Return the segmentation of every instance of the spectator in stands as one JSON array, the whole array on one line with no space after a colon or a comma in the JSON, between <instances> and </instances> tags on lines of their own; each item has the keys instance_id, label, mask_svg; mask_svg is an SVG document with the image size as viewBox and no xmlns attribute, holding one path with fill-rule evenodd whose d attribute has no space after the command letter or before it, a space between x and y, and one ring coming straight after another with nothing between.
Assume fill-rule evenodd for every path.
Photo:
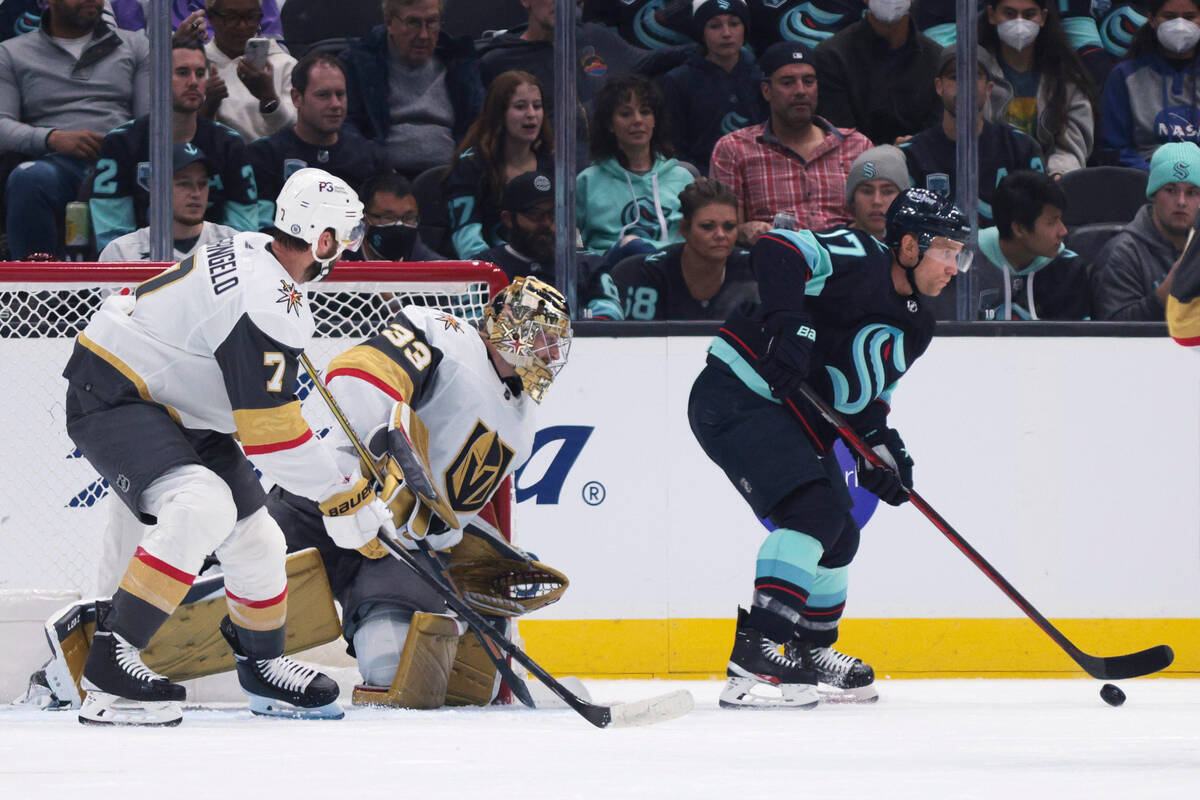
<instances>
[{"instance_id":1,"label":"spectator in stands","mask_svg":"<svg viewBox=\"0 0 1200 800\"><path fill-rule=\"evenodd\" d=\"M173 260L180 261L192 254L202 246L233 236L238 230L205 220L209 194L209 180L213 175L212 166L202 151L192 143L178 143L173 146L173 191L172 204L173 226ZM126 262L147 261L151 258L150 228L146 226L112 240L99 255L99 262Z\"/></svg>"},{"instance_id":2,"label":"spectator in stands","mask_svg":"<svg viewBox=\"0 0 1200 800\"><path fill-rule=\"evenodd\" d=\"M766 122L745 128L722 137L714 148L709 175L732 189L739 206L739 241L752 245L762 233L774 227L774 216L782 211L794 215L800 229L821 230L853 221L845 200L845 184L852 162L872 145L864 135L853 130L840 129L816 114L818 99L818 79L813 64L813 52L802 44L781 42L768 48L759 61L764 76L760 89L771 111Z\"/></svg>"},{"instance_id":3,"label":"spectator in stands","mask_svg":"<svg viewBox=\"0 0 1200 800\"><path fill-rule=\"evenodd\" d=\"M881 145L865 151L856 158L851 166L846 183L846 202L854 219L849 228L862 230L883 241L885 236L886 214L892 202L901 191L912 185L903 151L892 145Z\"/></svg>"},{"instance_id":4,"label":"spectator in stands","mask_svg":"<svg viewBox=\"0 0 1200 800\"><path fill-rule=\"evenodd\" d=\"M977 69L975 123L977 132L978 178L978 223L982 228L993 223L991 202L995 187L1004 176L1014 171L1023 169L1044 172L1042 153L1037 142L1015 126L985 121L982 113L992 87L986 63L992 58L981 47ZM949 188L949 196L960 208L964 205L956 199L957 181L957 108L956 49L952 46L944 49L935 88L943 107L941 122L900 145L905 154L913 184L939 192L939 185Z\"/></svg>"},{"instance_id":5,"label":"spectator in stands","mask_svg":"<svg viewBox=\"0 0 1200 800\"><path fill-rule=\"evenodd\" d=\"M6 225L11 255L18 260L36 252L62 254L60 226L65 205L76 198L85 174L98 155L105 132L148 110L149 46L144 34L113 29L101 20L98 4L85 0L50 0L37 31L0 42L0 152L28 158L13 170L6 183Z\"/></svg>"},{"instance_id":6,"label":"spectator in stands","mask_svg":"<svg viewBox=\"0 0 1200 800\"><path fill-rule=\"evenodd\" d=\"M37 30L42 12L47 5L46 0L0 0L0 41L19 35ZM100 16L110 27L128 30L142 30L145 26L144 14L139 0L104 0L104 7Z\"/></svg>"},{"instance_id":7,"label":"spectator in stands","mask_svg":"<svg viewBox=\"0 0 1200 800\"><path fill-rule=\"evenodd\" d=\"M1093 303L1097 319L1132 321L1162 321L1180 257L1200 206L1200 147L1191 142L1175 142L1161 145L1151 158L1146 194L1150 201L1123 230L1110 240L1097 258L1092 277Z\"/></svg>"},{"instance_id":8,"label":"spectator in stands","mask_svg":"<svg viewBox=\"0 0 1200 800\"><path fill-rule=\"evenodd\" d=\"M410 183L403 175L387 172L368 178L359 191L359 196L364 204L364 222L367 226L361 252L349 254L350 260L385 261L442 261L444 257L435 252L424 243L419 234L419 207Z\"/></svg>"},{"instance_id":9,"label":"spectator in stands","mask_svg":"<svg viewBox=\"0 0 1200 800\"><path fill-rule=\"evenodd\" d=\"M261 9L263 16L259 24L262 36L278 39L283 37L283 33L280 18L280 7L287 0L262 0ZM180 27L198 11L203 15L206 8L212 5L208 0L171 0L171 8L172 26L177 29ZM147 4L148 0L122 0L122 2L132 2L136 4ZM200 16L201 22L205 22L205 16ZM206 32L211 36L212 30Z\"/></svg>"},{"instance_id":10,"label":"spectator in stands","mask_svg":"<svg viewBox=\"0 0 1200 800\"><path fill-rule=\"evenodd\" d=\"M857 129L876 144L893 144L936 123L938 116L938 103L933 88L941 47L918 31L909 13L910 0L878 0L868 3L865 17L820 44L815 50L817 74L822 86L819 113L835 126Z\"/></svg>"},{"instance_id":11,"label":"spectator in stands","mask_svg":"<svg viewBox=\"0 0 1200 800\"><path fill-rule=\"evenodd\" d=\"M350 103L348 121L364 136L387 146L389 166L411 178L431 167L449 165L456 145L481 108L484 94L474 47L469 38L455 40L442 30L443 0L383 0L384 23L355 41L340 56L345 64Z\"/></svg>"},{"instance_id":12,"label":"spectator in stands","mask_svg":"<svg viewBox=\"0 0 1200 800\"><path fill-rule=\"evenodd\" d=\"M610 79L597 97L591 144L593 164L578 175L576 185L576 220L585 250L606 253L612 264L626 255L658 249L679 240L678 225L682 217L678 197L681 190L693 180L693 175L673 159L663 97L656 85L638 74Z\"/></svg>"},{"instance_id":13,"label":"spectator in stands","mask_svg":"<svg viewBox=\"0 0 1200 800\"><path fill-rule=\"evenodd\" d=\"M980 318L1002 320L1079 320L1088 318L1091 307L1086 263L1063 244L1068 230L1061 220L1067 199L1057 181L1043 173L1025 170L1011 173L1000 182L993 196L994 226L980 230L972 271L977 272L978 297L976 306ZM941 319L954 319L955 277L933 304L934 314Z\"/></svg>"},{"instance_id":14,"label":"spectator in stands","mask_svg":"<svg viewBox=\"0 0 1200 800\"><path fill-rule=\"evenodd\" d=\"M724 320L740 303L758 301L757 281L750 266L748 251L736 250L737 227L737 199L728 188L711 178L700 178L682 190L679 199L683 215L680 231L683 241L652 253L635 255L624 259L608 272L600 272L590 280L590 297L587 307L591 317L614 320Z\"/></svg>"},{"instance_id":15,"label":"spectator in stands","mask_svg":"<svg viewBox=\"0 0 1200 800\"><path fill-rule=\"evenodd\" d=\"M692 164L702 171L707 171L713 148L718 138L735 130L765 120L766 112L759 88L762 76L757 64L743 49L750 14L744 0L695 0L694 25L701 46L684 64L668 72L661 81L671 125L672 137L677 157Z\"/></svg>"},{"instance_id":16,"label":"spectator in stands","mask_svg":"<svg viewBox=\"0 0 1200 800\"><path fill-rule=\"evenodd\" d=\"M987 0L987 15L979 19L979 49L990 54L995 66L988 64L994 79L994 91L988 107L988 119L1007 122L1037 140L1041 148L1046 171L1054 177L1085 166L1094 144L1093 83L1087 70L1068 42L1054 5L1050 0Z\"/></svg>"},{"instance_id":17,"label":"spectator in stands","mask_svg":"<svg viewBox=\"0 0 1200 800\"><path fill-rule=\"evenodd\" d=\"M478 255L479 260L492 263L501 268L510 281L521 276L532 276L552 284L556 282L554 255L556 243L555 212L555 193L550 173L541 171L530 171L517 176L508 181L503 194L502 222L511 235L509 241L486 250Z\"/></svg>"},{"instance_id":18,"label":"spectator in stands","mask_svg":"<svg viewBox=\"0 0 1200 800\"><path fill-rule=\"evenodd\" d=\"M1149 20L1135 35L1127 57L1113 69L1105 83L1102 102L1102 144L1116 150L1119 164L1149 170L1149 158L1162 143L1177 141L1200 141L1200 93L1197 82L1200 71L1200 3L1196 0L1153 0L1146 4Z\"/></svg>"},{"instance_id":19,"label":"spectator in stands","mask_svg":"<svg viewBox=\"0 0 1200 800\"><path fill-rule=\"evenodd\" d=\"M553 136L549 120L544 113L542 85L532 74L515 70L501 74L490 84L482 111L460 144L446 179L446 194L453 244L459 258L468 259L487 249L504 243L508 238L508 230L502 220L501 206L504 188L510 180L527 172L553 173Z\"/></svg>"},{"instance_id":20,"label":"spectator in stands","mask_svg":"<svg viewBox=\"0 0 1200 800\"><path fill-rule=\"evenodd\" d=\"M275 199L287 178L297 170L307 167L318 167L346 181L351 187L359 188L369 177L388 170L382 146L366 139L344 124L347 112L346 84L343 65L334 54L316 51L307 55L298 62L291 75L292 82L290 102L295 106L297 116L295 125L253 142L248 146L248 155L258 186L258 227L264 231L274 225Z\"/></svg>"},{"instance_id":21,"label":"spectator in stands","mask_svg":"<svg viewBox=\"0 0 1200 800\"><path fill-rule=\"evenodd\" d=\"M204 98L203 91L206 62L204 52L198 44L175 42L172 51L172 132L175 143L190 142L204 152L213 172L206 218L240 230L258 230L256 203L258 196L255 178L242 138L233 129L197 115ZM150 175L149 144L150 116L146 114L117 127L104 136L91 185L86 190L97 249L101 250L114 239L148 224Z\"/></svg>"},{"instance_id":22,"label":"spectator in stands","mask_svg":"<svg viewBox=\"0 0 1200 800\"><path fill-rule=\"evenodd\" d=\"M247 61L243 55L249 39L258 35L264 14L260 0L207 0L207 18L212 25L213 39L204 47L211 65L202 115L219 121L239 132L247 142L291 126L296 120L295 110L290 100L291 74L296 62L274 39L269 39L266 63L261 68Z\"/></svg>"}]
</instances>

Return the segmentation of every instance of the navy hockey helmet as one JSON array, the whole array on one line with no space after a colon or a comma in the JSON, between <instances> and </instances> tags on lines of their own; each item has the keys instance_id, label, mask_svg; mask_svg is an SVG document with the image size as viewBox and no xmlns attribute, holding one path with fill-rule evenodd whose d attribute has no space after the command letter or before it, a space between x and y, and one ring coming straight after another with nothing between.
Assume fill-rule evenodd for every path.
<instances>
[{"instance_id":1,"label":"navy hockey helmet","mask_svg":"<svg viewBox=\"0 0 1200 800\"><path fill-rule=\"evenodd\" d=\"M922 256L935 237L941 237L968 245L970 231L965 215L950 201L925 188L913 187L902 191L895 199L886 214L885 243L896 254L904 234L915 234ZM969 250L964 246L964 258L960 259L959 270L964 272L970 264Z\"/></svg>"}]
</instances>

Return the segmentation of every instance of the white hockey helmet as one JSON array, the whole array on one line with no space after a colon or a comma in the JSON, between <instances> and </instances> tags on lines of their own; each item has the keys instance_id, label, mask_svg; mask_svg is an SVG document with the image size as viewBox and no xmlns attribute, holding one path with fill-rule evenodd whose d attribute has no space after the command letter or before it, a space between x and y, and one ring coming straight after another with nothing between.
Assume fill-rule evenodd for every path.
<instances>
[{"instance_id":1,"label":"white hockey helmet","mask_svg":"<svg viewBox=\"0 0 1200 800\"><path fill-rule=\"evenodd\" d=\"M364 206L353 189L343 180L323 170L315 168L302 168L288 178L277 197L274 224L278 230L309 243L314 260L321 265L321 272L312 280L319 280L325 277L344 250L355 250L360 247L364 232L363 217ZM317 256L317 245L320 235L326 230L331 230L339 248L333 256L323 259Z\"/></svg>"},{"instance_id":2,"label":"white hockey helmet","mask_svg":"<svg viewBox=\"0 0 1200 800\"><path fill-rule=\"evenodd\" d=\"M550 385L567 361L572 335L569 312L565 298L555 287L533 277L518 277L492 299L485 311L484 330L501 357L514 367L526 393L537 403L541 403Z\"/></svg>"}]
</instances>

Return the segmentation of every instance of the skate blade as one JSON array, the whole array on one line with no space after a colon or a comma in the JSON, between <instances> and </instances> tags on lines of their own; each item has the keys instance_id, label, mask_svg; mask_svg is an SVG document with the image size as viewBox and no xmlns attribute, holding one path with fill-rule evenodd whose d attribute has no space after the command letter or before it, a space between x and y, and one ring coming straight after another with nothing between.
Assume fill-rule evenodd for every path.
<instances>
[{"instance_id":1,"label":"skate blade","mask_svg":"<svg viewBox=\"0 0 1200 800\"><path fill-rule=\"evenodd\" d=\"M740 677L730 677L719 698L719 707L730 709L772 709L776 708L810 710L818 706L821 699L815 686L808 684L771 684L757 679Z\"/></svg>"},{"instance_id":2,"label":"skate blade","mask_svg":"<svg viewBox=\"0 0 1200 800\"><path fill-rule=\"evenodd\" d=\"M323 719L336 720L344 718L345 713L340 704L335 701L324 705L311 708L296 706L281 700L248 694L250 711L256 715L292 719Z\"/></svg>"},{"instance_id":3,"label":"skate blade","mask_svg":"<svg viewBox=\"0 0 1200 800\"><path fill-rule=\"evenodd\" d=\"M843 689L823 684L818 684L818 692L821 703L840 704L867 704L877 702L880 698L874 684L850 689Z\"/></svg>"},{"instance_id":4,"label":"skate blade","mask_svg":"<svg viewBox=\"0 0 1200 800\"><path fill-rule=\"evenodd\" d=\"M106 726L170 727L179 725L182 719L181 703L174 701L151 702L130 700L106 693L93 690L88 692L79 711L78 718L80 724Z\"/></svg>"},{"instance_id":5,"label":"skate blade","mask_svg":"<svg viewBox=\"0 0 1200 800\"><path fill-rule=\"evenodd\" d=\"M684 716L694 708L694 699L688 690L678 690L640 701L615 704L609 707L610 721L606 727L619 728L651 725Z\"/></svg>"}]
</instances>

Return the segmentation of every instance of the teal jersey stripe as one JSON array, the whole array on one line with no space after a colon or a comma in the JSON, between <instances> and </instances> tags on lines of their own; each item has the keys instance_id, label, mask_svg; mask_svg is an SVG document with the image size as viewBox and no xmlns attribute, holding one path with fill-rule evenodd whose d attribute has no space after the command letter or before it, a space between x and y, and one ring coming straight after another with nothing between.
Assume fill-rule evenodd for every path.
<instances>
[{"instance_id":1,"label":"teal jersey stripe","mask_svg":"<svg viewBox=\"0 0 1200 800\"><path fill-rule=\"evenodd\" d=\"M805 295L810 296L818 296L824 288L826 282L833 270L829 253L816 239L813 233L808 230L795 231L780 229L775 229L769 232L773 236L786 241L796 247L804 257L812 274L805 286Z\"/></svg>"},{"instance_id":2,"label":"teal jersey stripe","mask_svg":"<svg viewBox=\"0 0 1200 800\"><path fill-rule=\"evenodd\" d=\"M766 382L735 349L720 337L715 337L710 344L708 352L726 364L747 387L756 394L776 404L780 404L779 400L773 397Z\"/></svg>"}]
</instances>

